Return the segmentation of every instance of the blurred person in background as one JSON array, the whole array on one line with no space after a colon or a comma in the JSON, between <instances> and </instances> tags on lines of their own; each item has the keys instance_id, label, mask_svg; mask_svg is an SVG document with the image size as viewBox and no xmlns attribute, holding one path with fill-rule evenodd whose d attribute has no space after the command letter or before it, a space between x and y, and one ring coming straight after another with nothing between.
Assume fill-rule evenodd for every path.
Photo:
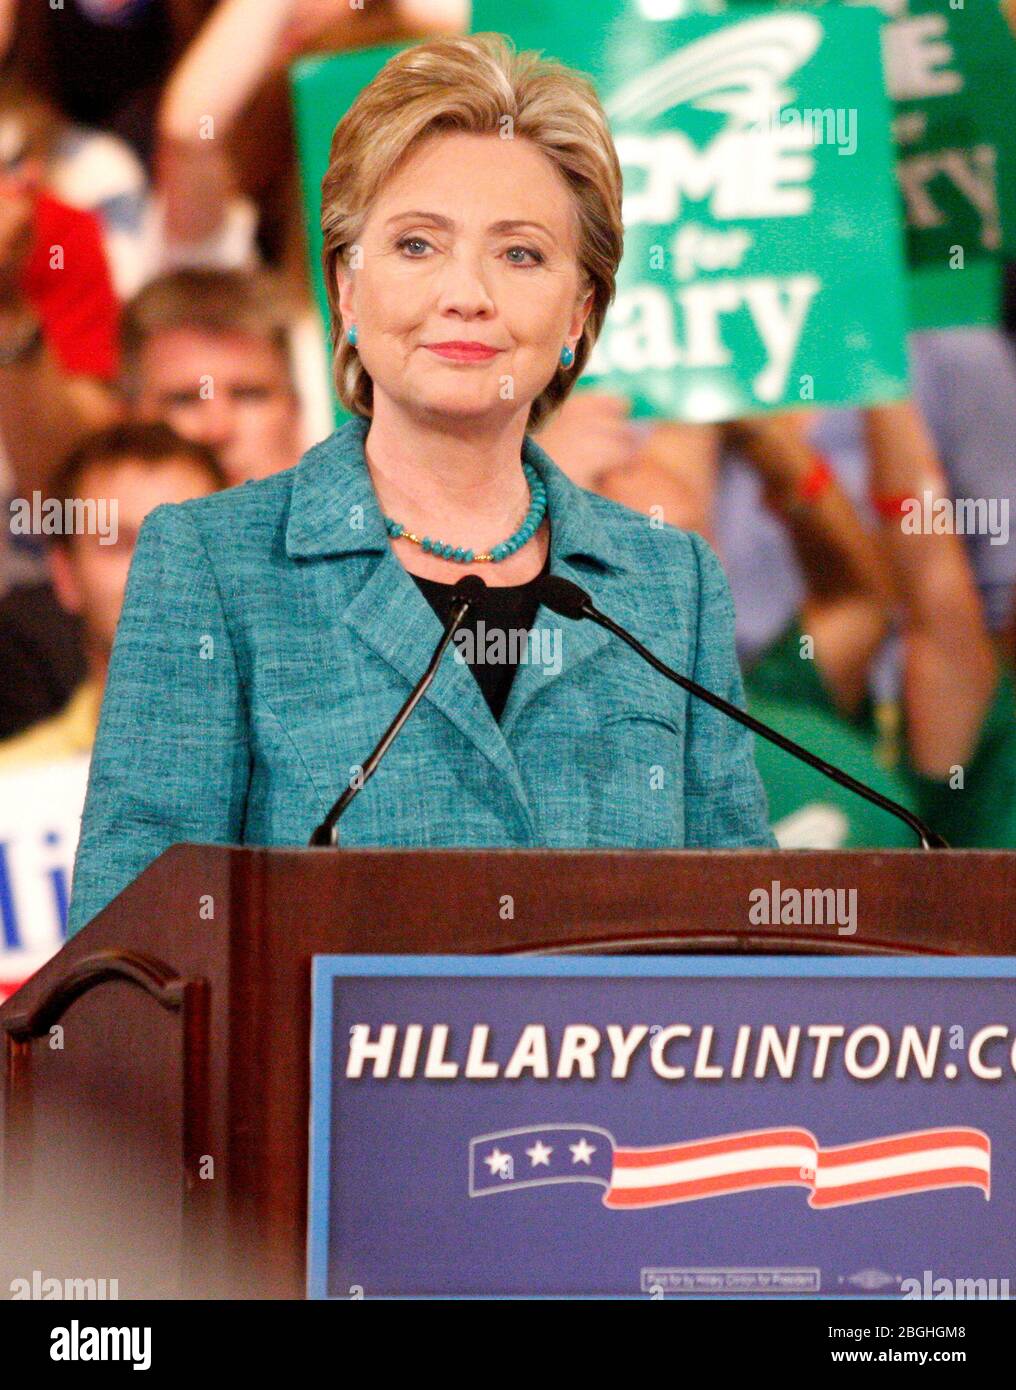
<instances>
[{"instance_id":1,"label":"blurred person in background","mask_svg":"<svg viewBox=\"0 0 1016 1390\"><path fill-rule=\"evenodd\" d=\"M1016 695L1012 667L1002 644L995 640L976 581L969 548L954 531L917 529L905 524L903 499L920 498L927 488L935 501L951 502L951 488L926 425L912 403L902 402L865 411L865 437L870 460L870 491L880 518L880 540L890 567L900 606L903 649L903 700L906 756L917 788L921 813L955 847L1016 848Z\"/></svg>"},{"instance_id":2,"label":"blurred person in background","mask_svg":"<svg viewBox=\"0 0 1016 1390\"><path fill-rule=\"evenodd\" d=\"M723 528L718 463L725 442L751 469L760 495L793 552L803 601L778 632L744 664L749 711L926 819L955 846L1016 846L1016 722L1011 671L991 640L967 550L959 536L948 532L911 534L901 526L903 498L920 497L925 487L948 498L945 475L922 417L911 401L864 411L865 483L878 515L877 538L868 533L826 459L810 446L811 412L755 417L723 427L659 426L652 447L632 468L600 478L599 491L647 513L657 507L668 522L714 536ZM758 738L755 754L781 846L818 848L913 845L913 836L905 826ZM893 719L891 702L873 697L887 664L884 637L898 620L901 697ZM720 542L721 559L736 564Z\"/></svg>"},{"instance_id":3,"label":"blurred person in background","mask_svg":"<svg viewBox=\"0 0 1016 1390\"><path fill-rule=\"evenodd\" d=\"M43 161L46 187L51 194L71 206L96 214L116 294L122 300L135 291L147 274L148 252L144 249L149 207L149 184L145 168L129 145L114 134L75 124L21 78L8 64L0 72L0 151L29 144L35 157Z\"/></svg>"},{"instance_id":4,"label":"blurred person in background","mask_svg":"<svg viewBox=\"0 0 1016 1390\"><path fill-rule=\"evenodd\" d=\"M869 644L859 703L840 709L871 749L871 766L891 773L906 790L895 797L916 811L955 847L1016 847L1016 712L1011 675L996 653L973 571L970 549L955 531L913 525L914 503L928 490L935 499L951 500L948 482L927 425L912 400L868 408L861 415L866 468L865 489L876 519L873 529L890 587L887 610L896 631L896 641ZM746 677L747 689L827 712L835 701L835 684L818 661L810 672L793 648L801 633L794 631L757 658ZM806 586L813 584L816 566L803 559L799 543L795 546ZM773 453L786 445L756 440L745 447ZM799 442L815 436L804 426L798 433Z\"/></svg>"},{"instance_id":5,"label":"blurred person in background","mask_svg":"<svg viewBox=\"0 0 1016 1390\"><path fill-rule=\"evenodd\" d=\"M215 5L215 0L63 0L58 6L31 0L0 0L0 50L36 91L74 123L113 131L130 144L147 165L152 161L154 116L162 86L172 66Z\"/></svg>"},{"instance_id":6,"label":"blurred person in background","mask_svg":"<svg viewBox=\"0 0 1016 1390\"><path fill-rule=\"evenodd\" d=\"M22 123L0 120L0 491L5 515L12 495L27 496L44 487L58 460L82 433L86 422L100 421L108 410L109 388L118 370L117 320L119 311L95 215L64 204L46 188L46 157L51 131L44 110ZM0 539L0 593L20 580L37 577L44 567L41 544L32 536L15 536L6 524Z\"/></svg>"},{"instance_id":7,"label":"blurred person in background","mask_svg":"<svg viewBox=\"0 0 1016 1390\"><path fill-rule=\"evenodd\" d=\"M173 241L164 236L165 199L151 197L145 172L129 148L109 134L70 125L60 112L9 72L0 75L0 157L6 172L0 192L0 276L9 288L3 298L12 347L0 366L0 429L8 460L8 486L26 494L45 487L59 460L90 430L111 422L119 413L112 388L118 361L116 298L148 281L163 265L195 262L220 266L249 261L253 244L253 224L245 237L232 234L214 245L187 240L182 222ZM41 547L30 539L22 547L36 564L8 572L8 586L41 570Z\"/></svg>"},{"instance_id":8,"label":"blurred person in background","mask_svg":"<svg viewBox=\"0 0 1016 1390\"><path fill-rule=\"evenodd\" d=\"M113 426L86 437L67 459L54 480L53 495L61 500L102 499L115 503L115 524L106 535L55 533L50 539L50 560L54 588L63 609L79 623L85 657L85 675L63 709L57 714L0 743L0 771L56 760L89 751L94 739L111 650L126 587L128 572L142 521L155 507L207 495L225 486L225 475L213 451L204 445L183 439L165 424L130 424Z\"/></svg>"},{"instance_id":9,"label":"blurred person in background","mask_svg":"<svg viewBox=\"0 0 1016 1390\"><path fill-rule=\"evenodd\" d=\"M277 281L265 273L183 270L163 277L147 286L127 307L123 315L120 391L125 410L133 420L164 420L185 437L215 448L231 486L295 466L302 451L300 405L291 350L291 306Z\"/></svg>"},{"instance_id":10,"label":"blurred person in background","mask_svg":"<svg viewBox=\"0 0 1016 1390\"><path fill-rule=\"evenodd\" d=\"M8 69L0 77L0 437L0 487L5 499L45 492L57 464L86 432L112 422L120 414L113 387L118 368L117 292L143 281L167 257L152 219L145 171L129 148L112 136L70 124L64 115ZM54 652L68 641L68 631L39 587L45 573L44 548L39 537L16 535L6 526L0 546L0 590L13 591L23 629L40 632L43 646ZM7 704L14 700L14 728L52 707L54 692L48 669L38 671L42 710L20 703L16 690L8 693ZM65 676L74 674L76 665L57 654L53 659ZM174 259L186 259L195 249L181 243L172 248ZM11 716L0 712L0 734L11 731ZM46 607L54 630L51 641L46 638Z\"/></svg>"},{"instance_id":11,"label":"blurred person in background","mask_svg":"<svg viewBox=\"0 0 1016 1390\"><path fill-rule=\"evenodd\" d=\"M952 497L993 503L1010 518L1016 510L1016 469L1012 456L1016 437L1016 357L1002 332L988 328L955 328L947 330L913 333L908 336L912 400L926 423ZM731 446L723 455L716 512L717 538L724 552L738 619L738 650L745 660L766 648L779 634L803 600L802 580L785 528L762 504L759 484L753 468ZM800 415L808 443L824 455L867 526L874 527L878 519L868 496L868 456L862 411L854 409L815 411ZM1010 595L1016 580L1016 537L1009 526L1005 535L972 534L963 536L991 632L999 633L1007 621ZM879 679L881 696L895 698L891 665Z\"/></svg>"},{"instance_id":12,"label":"blurred person in background","mask_svg":"<svg viewBox=\"0 0 1016 1390\"><path fill-rule=\"evenodd\" d=\"M122 318L122 348L118 392L106 388L104 413L108 420L165 421L185 439L216 450L228 486L295 466L304 445L288 335L290 323L287 298L274 278L264 272L185 270L155 280L127 305ZM59 709L84 671L85 659L77 632L48 582L17 588L0 605L0 646L5 652L5 680L0 686L0 737L9 736Z\"/></svg>"}]
</instances>

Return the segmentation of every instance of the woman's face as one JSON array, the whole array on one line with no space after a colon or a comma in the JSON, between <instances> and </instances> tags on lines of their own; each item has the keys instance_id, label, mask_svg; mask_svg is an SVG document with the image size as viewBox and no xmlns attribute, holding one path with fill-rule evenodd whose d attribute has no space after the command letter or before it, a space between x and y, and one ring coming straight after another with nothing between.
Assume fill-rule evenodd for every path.
<instances>
[{"instance_id":1,"label":"woman's face","mask_svg":"<svg viewBox=\"0 0 1016 1390\"><path fill-rule=\"evenodd\" d=\"M337 269L343 325L358 327L357 351L373 382L375 415L386 401L407 413L477 422L524 413L552 379L565 343L574 348L593 297L584 291L578 258L576 216L569 188L550 160L528 139L448 132L427 137L401 164L375 200L355 248L352 270Z\"/></svg>"}]
</instances>

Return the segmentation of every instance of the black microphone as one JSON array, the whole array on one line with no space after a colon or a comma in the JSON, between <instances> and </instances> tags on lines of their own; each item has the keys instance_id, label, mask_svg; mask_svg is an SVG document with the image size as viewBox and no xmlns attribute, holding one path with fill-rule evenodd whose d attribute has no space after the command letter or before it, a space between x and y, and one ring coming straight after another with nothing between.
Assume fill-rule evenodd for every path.
<instances>
[{"instance_id":1,"label":"black microphone","mask_svg":"<svg viewBox=\"0 0 1016 1390\"><path fill-rule=\"evenodd\" d=\"M538 601L562 616L576 620L591 619L621 639L655 669L682 688L825 775L835 782L902 820L918 835L923 849L948 848L947 842L908 809L864 784L696 682L679 674L656 657L629 633L595 607L588 594L577 585L559 576L547 575L537 589Z\"/></svg>"},{"instance_id":2,"label":"black microphone","mask_svg":"<svg viewBox=\"0 0 1016 1390\"><path fill-rule=\"evenodd\" d=\"M456 584L452 594L451 607L443 635L424 674L363 766L361 776L347 786L322 822L314 831L309 842L310 847L338 846L337 822L353 798L372 776L384 755L433 680L446 649L469 612L482 598L487 588L486 582L478 575L470 574L462 577Z\"/></svg>"}]
</instances>

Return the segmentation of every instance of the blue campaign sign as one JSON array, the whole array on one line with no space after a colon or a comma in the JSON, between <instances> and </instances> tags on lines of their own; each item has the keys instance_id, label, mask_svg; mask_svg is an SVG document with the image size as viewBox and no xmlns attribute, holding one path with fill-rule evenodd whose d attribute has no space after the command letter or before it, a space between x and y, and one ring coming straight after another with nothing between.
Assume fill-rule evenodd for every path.
<instances>
[{"instance_id":1,"label":"blue campaign sign","mask_svg":"<svg viewBox=\"0 0 1016 1390\"><path fill-rule=\"evenodd\" d=\"M1016 1292L1016 1032L1013 958L933 959L786 957L589 957L531 958L318 956L314 958L308 1288L311 1297L432 1296L775 1296L1008 1297Z\"/></svg>"}]
</instances>

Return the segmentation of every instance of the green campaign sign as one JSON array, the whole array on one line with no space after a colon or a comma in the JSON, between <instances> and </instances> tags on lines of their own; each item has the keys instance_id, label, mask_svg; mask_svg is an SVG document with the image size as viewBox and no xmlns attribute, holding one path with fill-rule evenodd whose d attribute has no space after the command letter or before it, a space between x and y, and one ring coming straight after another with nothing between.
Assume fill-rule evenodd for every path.
<instances>
[{"instance_id":1,"label":"green campaign sign","mask_svg":"<svg viewBox=\"0 0 1016 1390\"><path fill-rule=\"evenodd\" d=\"M475 0L473 29L507 29L518 48L537 48L593 76L611 122L625 178L625 250L616 299L582 382L628 396L634 415L713 421L798 403L861 404L898 397L906 392L904 262L889 131L889 111L881 76L878 16L867 7L795 12L741 9L719 16L660 19L661 0L597 0L580 7L561 1L503 6ZM295 77L297 115L312 236L318 223L316 196L334 123L392 48L303 64Z\"/></svg>"},{"instance_id":2,"label":"green campaign sign","mask_svg":"<svg viewBox=\"0 0 1016 1390\"><path fill-rule=\"evenodd\" d=\"M1013 98L1016 91L1016 44L995 0L884 0L883 48L887 89L895 104L894 132L897 144L897 172L906 218L908 258L913 271L912 322L918 328L998 319L998 254L1005 243L1012 252L1016 205L1016 135L1013 122Z\"/></svg>"},{"instance_id":3,"label":"green campaign sign","mask_svg":"<svg viewBox=\"0 0 1016 1390\"><path fill-rule=\"evenodd\" d=\"M881 17L885 85L893 104L896 169L904 213L910 279L911 325L916 328L998 321L1001 250L1016 255L1016 127L1013 120L1013 98L1016 93L1016 42L996 0L850 0L856 4L872 4ZM811 0L816 8L829 7L825 0Z\"/></svg>"}]
</instances>

